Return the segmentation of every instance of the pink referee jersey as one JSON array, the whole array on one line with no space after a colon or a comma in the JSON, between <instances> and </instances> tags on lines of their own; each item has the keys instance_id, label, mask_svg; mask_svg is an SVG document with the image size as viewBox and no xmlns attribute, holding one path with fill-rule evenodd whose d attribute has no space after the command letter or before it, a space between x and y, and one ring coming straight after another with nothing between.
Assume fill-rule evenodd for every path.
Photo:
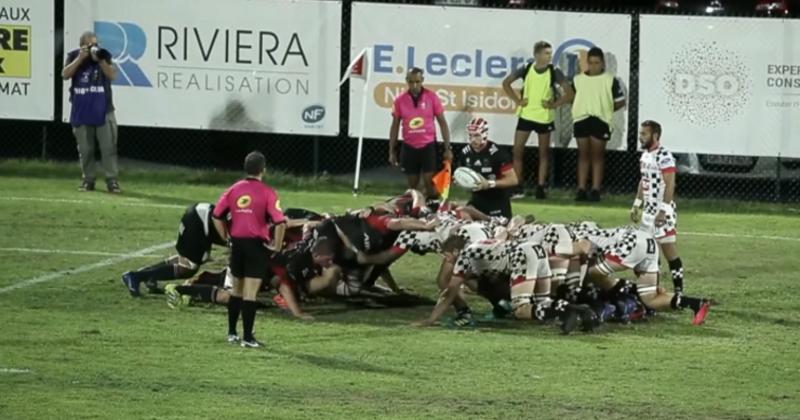
<instances>
[{"instance_id":1,"label":"pink referee jersey","mask_svg":"<svg viewBox=\"0 0 800 420\"><path fill-rule=\"evenodd\" d=\"M234 238L259 238L266 241L270 239L269 224L280 224L286 220L279 206L279 202L276 192L258 179L246 178L235 183L222 194L214 209L213 216L219 219L224 219L227 213L231 213L230 230L230 236Z\"/></svg>"},{"instance_id":2,"label":"pink referee jersey","mask_svg":"<svg viewBox=\"0 0 800 420\"><path fill-rule=\"evenodd\" d=\"M436 137L436 130L434 122L436 116L443 114L443 107L436 93L427 89L423 88L416 102L408 91L402 93L395 100L392 109L392 116L401 118L402 132L403 139L406 145L417 149L422 148L435 141Z\"/></svg>"}]
</instances>

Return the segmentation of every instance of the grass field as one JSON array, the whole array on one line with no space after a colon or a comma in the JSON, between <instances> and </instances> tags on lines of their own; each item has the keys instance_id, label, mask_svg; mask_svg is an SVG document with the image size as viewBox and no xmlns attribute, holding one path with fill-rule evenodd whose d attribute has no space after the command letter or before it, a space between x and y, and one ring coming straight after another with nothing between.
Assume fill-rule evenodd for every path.
<instances>
[{"instance_id":1,"label":"grass field","mask_svg":"<svg viewBox=\"0 0 800 420\"><path fill-rule=\"evenodd\" d=\"M797 286L800 220L791 209L777 206L686 203L680 213L680 249L687 272L687 291L719 299L703 327L692 327L687 313L661 314L651 322L629 326L609 325L594 333L561 337L554 328L516 322L480 323L475 330L417 329L408 324L428 314L429 308L348 311L344 306L309 307L317 321L297 322L275 311L261 312L255 326L267 349L251 352L223 343L226 323L224 307L170 310L161 295L131 299L119 281L120 273L168 256L184 206L195 201L214 201L233 178L227 173L211 177L177 171L152 174L129 173L122 180L125 194L78 193L74 165L4 163L0 163L0 296L0 419L89 418L380 418L702 419L800 419L800 290ZM628 198L612 199L600 207L577 206L567 201L515 203L515 212L533 213L543 221L568 221L588 217L608 225L627 223ZM351 196L343 188L310 182L305 192L288 185L280 188L283 206L338 211L379 200L381 195ZM406 256L392 268L398 281L424 295L434 296L435 257ZM471 300L481 312L488 308L477 299Z\"/></svg>"}]
</instances>

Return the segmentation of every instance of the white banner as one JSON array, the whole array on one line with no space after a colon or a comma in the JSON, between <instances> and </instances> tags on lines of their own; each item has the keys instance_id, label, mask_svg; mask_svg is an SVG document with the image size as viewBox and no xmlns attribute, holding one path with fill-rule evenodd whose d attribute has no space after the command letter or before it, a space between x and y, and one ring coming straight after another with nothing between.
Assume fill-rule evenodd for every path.
<instances>
[{"instance_id":1,"label":"white banner","mask_svg":"<svg viewBox=\"0 0 800 420\"><path fill-rule=\"evenodd\" d=\"M11 119L52 120L54 116L54 12L52 0L0 0L0 118Z\"/></svg>"},{"instance_id":2,"label":"white banner","mask_svg":"<svg viewBox=\"0 0 800 420\"><path fill-rule=\"evenodd\" d=\"M619 77L626 92L629 76L630 16L622 15L549 12L535 11L353 3L351 57L367 46L373 50L366 70L372 72L368 100L365 137L387 139L391 122L390 110L394 98L405 89L405 73L412 65L425 70L425 86L437 92L444 105L453 141L466 142L465 127L472 115L481 116L490 122L490 138L499 144L512 144L517 121L513 102L502 90L502 80L511 71L526 64L533 56L533 44L542 39L553 45L554 63L570 80L578 70L586 51L594 45L606 51L607 70ZM572 124L569 106L564 106L557 114L557 133L551 138L555 146L566 146L572 139ZM353 79L350 86L350 135L356 138L363 80ZM625 150L627 112L624 108L615 114L614 129L609 148ZM537 144L534 138L528 144ZM522 87L519 80L515 87Z\"/></svg>"},{"instance_id":3,"label":"white banner","mask_svg":"<svg viewBox=\"0 0 800 420\"><path fill-rule=\"evenodd\" d=\"M800 128L800 22L792 20L739 18L660 16L641 15L639 120L651 119L659 121L664 126L664 143L670 150L690 153L736 155L800 157L800 141L796 141Z\"/></svg>"},{"instance_id":4,"label":"white banner","mask_svg":"<svg viewBox=\"0 0 800 420\"><path fill-rule=\"evenodd\" d=\"M339 131L339 94L338 83L340 64L341 3L337 1L286 0L138 0L134 2L83 0L71 0L65 3L65 53L77 48L81 32L92 29L97 35L100 46L112 52L118 76L113 85L113 95L118 123L124 125L231 130L319 135L336 135ZM67 81L64 90L64 117L69 117Z\"/></svg>"}]
</instances>

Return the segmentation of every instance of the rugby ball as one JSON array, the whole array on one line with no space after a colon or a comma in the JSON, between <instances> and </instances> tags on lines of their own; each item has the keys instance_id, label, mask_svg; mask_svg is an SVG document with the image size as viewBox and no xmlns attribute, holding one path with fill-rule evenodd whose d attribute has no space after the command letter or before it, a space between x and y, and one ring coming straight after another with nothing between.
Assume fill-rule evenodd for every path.
<instances>
[{"instance_id":1,"label":"rugby ball","mask_svg":"<svg viewBox=\"0 0 800 420\"><path fill-rule=\"evenodd\" d=\"M457 185L465 189L472 190L482 183L485 179L482 175L468 167L458 167L453 174L453 179Z\"/></svg>"}]
</instances>

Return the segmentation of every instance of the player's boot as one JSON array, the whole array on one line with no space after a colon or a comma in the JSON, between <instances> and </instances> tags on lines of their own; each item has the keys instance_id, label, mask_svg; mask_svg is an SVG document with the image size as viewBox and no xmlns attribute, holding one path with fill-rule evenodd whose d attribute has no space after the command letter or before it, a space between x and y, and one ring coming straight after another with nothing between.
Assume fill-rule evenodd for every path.
<instances>
[{"instance_id":1,"label":"player's boot","mask_svg":"<svg viewBox=\"0 0 800 420\"><path fill-rule=\"evenodd\" d=\"M256 340L255 337L251 337L253 339L249 340L242 339L240 345L243 348L259 348L263 346L263 344Z\"/></svg>"},{"instance_id":2,"label":"player's boot","mask_svg":"<svg viewBox=\"0 0 800 420\"><path fill-rule=\"evenodd\" d=\"M191 298L188 296L181 295L176 289L177 286L174 284L170 284L164 287L164 291L167 297L167 305L171 308L178 309L184 306L187 306Z\"/></svg>"},{"instance_id":3,"label":"player's boot","mask_svg":"<svg viewBox=\"0 0 800 420\"><path fill-rule=\"evenodd\" d=\"M121 280L128 290L131 296L136 297L140 297L140 292L139 288L140 284L140 281L134 278L130 271L123 274Z\"/></svg>"},{"instance_id":4,"label":"player's boot","mask_svg":"<svg viewBox=\"0 0 800 420\"><path fill-rule=\"evenodd\" d=\"M600 324L600 319L592 308L589 305L582 304L578 305L573 305L576 307L581 323L582 330L585 332L590 332L597 328Z\"/></svg>"},{"instance_id":5,"label":"player's boot","mask_svg":"<svg viewBox=\"0 0 800 420\"><path fill-rule=\"evenodd\" d=\"M700 305L696 308L692 307L693 311L694 311L694 315L692 323L694 325L699 325L703 324L706 317L707 316L712 302L707 299L702 299Z\"/></svg>"},{"instance_id":6,"label":"player's boot","mask_svg":"<svg viewBox=\"0 0 800 420\"><path fill-rule=\"evenodd\" d=\"M496 319L500 319L508 317L512 312L513 310L510 302L504 299L503 299L493 304L492 312L492 316Z\"/></svg>"},{"instance_id":7,"label":"player's boot","mask_svg":"<svg viewBox=\"0 0 800 420\"><path fill-rule=\"evenodd\" d=\"M231 344L236 344L240 342L242 340L241 339L238 335L234 334L231 334L227 335L227 342Z\"/></svg>"},{"instance_id":8,"label":"player's boot","mask_svg":"<svg viewBox=\"0 0 800 420\"><path fill-rule=\"evenodd\" d=\"M475 322L472 311L469 307L465 307L457 309L456 316L452 322L453 327L459 328L475 327Z\"/></svg>"},{"instance_id":9,"label":"player's boot","mask_svg":"<svg viewBox=\"0 0 800 420\"><path fill-rule=\"evenodd\" d=\"M574 307L577 305L570 304L565 308L564 312L560 315L561 321L561 327L562 334L567 335L571 333L577 326L579 321L579 311Z\"/></svg>"}]
</instances>

